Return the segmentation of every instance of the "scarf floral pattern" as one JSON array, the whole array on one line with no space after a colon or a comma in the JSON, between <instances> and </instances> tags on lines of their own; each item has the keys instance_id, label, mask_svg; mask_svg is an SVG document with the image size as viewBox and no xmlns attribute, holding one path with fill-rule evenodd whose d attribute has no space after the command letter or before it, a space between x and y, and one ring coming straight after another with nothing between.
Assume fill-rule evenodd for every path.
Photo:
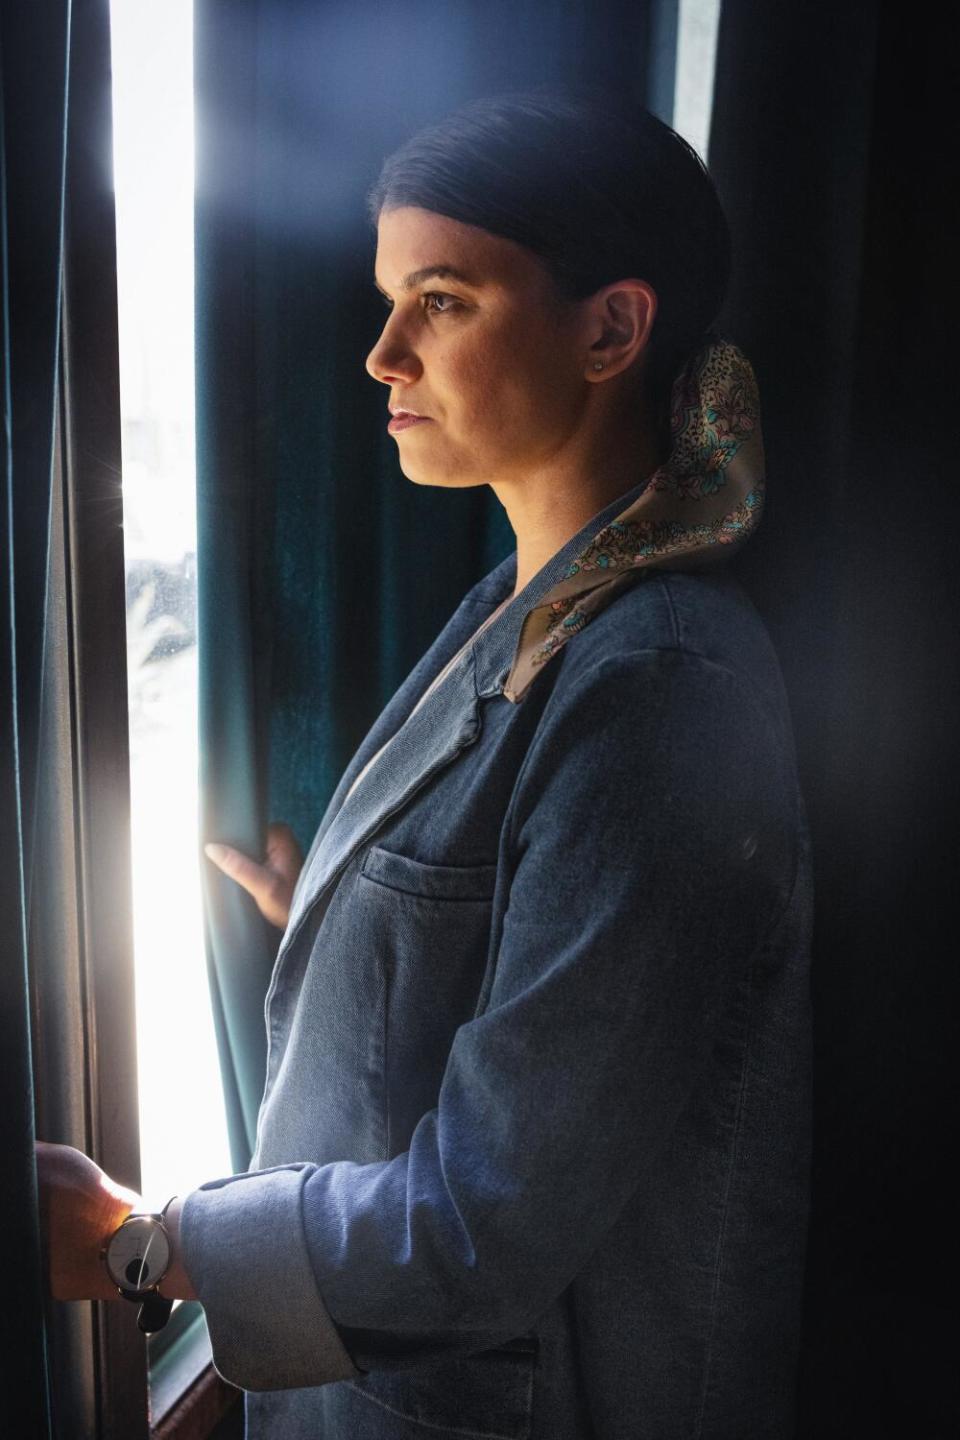
<instances>
[{"instance_id":1,"label":"scarf floral pattern","mask_svg":"<svg viewBox=\"0 0 960 1440\"><path fill-rule=\"evenodd\" d=\"M671 393L671 448L667 459L652 475L638 498L594 537L564 575L525 617L503 693L508 700L518 704L542 667L628 584L644 577L636 573L664 569L702 569L726 559L752 535L761 517L765 487L764 458L757 383L751 364L737 345L717 336L693 355L674 381Z\"/></svg>"}]
</instances>

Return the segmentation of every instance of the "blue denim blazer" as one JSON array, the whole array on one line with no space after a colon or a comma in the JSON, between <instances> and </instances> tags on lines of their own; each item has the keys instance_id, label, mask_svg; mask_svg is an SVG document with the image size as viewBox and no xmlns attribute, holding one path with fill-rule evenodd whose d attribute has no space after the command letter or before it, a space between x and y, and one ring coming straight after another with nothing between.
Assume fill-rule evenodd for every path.
<instances>
[{"instance_id":1,"label":"blue denim blazer","mask_svg":"<svg viewBox=\"0 0 960 1440\"><path fill-rule=\"evenodd\" d=\"M207 1182L185 1198L181 1224L185 1263L205 1309L216 1370L246 1391L247 1437L283 1440L640 1440L758 1440L791 1436L809 1195L811 852L778 659L756 610L728 571L645 573L551 659L517 706L501 694L524 614L629 496L592 518L482 633L413 715L428 684L514 587L515 554L472 589L367 735L333 795L302 872L266 1000L268 1068L251 1171ZM387 739L389 744L347 800L353 779Z\"/></svg>"}]
</instances>

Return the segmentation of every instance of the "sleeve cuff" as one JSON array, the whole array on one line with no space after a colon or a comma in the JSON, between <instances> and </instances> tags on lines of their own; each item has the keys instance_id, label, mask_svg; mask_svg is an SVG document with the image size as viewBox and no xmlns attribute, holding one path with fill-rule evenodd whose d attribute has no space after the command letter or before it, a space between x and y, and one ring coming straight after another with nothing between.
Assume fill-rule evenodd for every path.
<instances>
[{"instance_id":1,"label":"sleeve cuff","mask_svg":"<svg viewBox=\"0 0 960 1440\"><path fill-rule=\"evenodd\" d=\"M320 1295L308 1252L302 1214L303 1185L316 1167L306 1162L244 1173L208 1182L186 1195L180 1214L180 1238L184 1264L205 1311L215 1369L225 1380L245 1390L258 1391L313 1386L363 1375L353 1362Z\"/></svg>"}]
</instances>

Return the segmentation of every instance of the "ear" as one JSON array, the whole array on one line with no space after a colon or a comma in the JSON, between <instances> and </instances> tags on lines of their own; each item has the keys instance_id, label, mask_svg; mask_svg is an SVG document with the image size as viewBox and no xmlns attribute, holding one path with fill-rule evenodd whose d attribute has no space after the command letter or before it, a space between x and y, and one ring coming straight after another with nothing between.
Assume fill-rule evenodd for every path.
<instances>
[{"instance_id":1,"label":"ear","mask_svg":"<svg viewBox=\"0 0 960 1440\"><path fill-rule=\"evenodd\" d=\"M643 280L631 278L618 281L599 290L589 299L588 332L591 337L585 368L585 377L594 380L622 372L629 368L646 349L657 310L657 296L651 285Z\"/></svg>"}]
</instances>

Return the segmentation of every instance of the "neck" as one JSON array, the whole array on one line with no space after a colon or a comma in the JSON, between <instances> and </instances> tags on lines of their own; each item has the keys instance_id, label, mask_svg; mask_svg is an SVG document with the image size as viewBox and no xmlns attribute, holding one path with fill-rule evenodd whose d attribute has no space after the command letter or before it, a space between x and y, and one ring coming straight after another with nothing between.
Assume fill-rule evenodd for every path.
<instances>
[{"instance_id":1,"label":"neck","mask_svg":"<svg viewBox=\"0 0 960 1440\"><path fill-rule=\"evenodd\" d=\"M652 426L640 428L626 443L621 433L616 442L595 447L587 460L513 480L492 482L491 486L506 509L517 543L517 575L511 599L515 598L560 549L601 510L652 473L666 458L666 451L658 442Z\"/></svg>"}]
</instances>

